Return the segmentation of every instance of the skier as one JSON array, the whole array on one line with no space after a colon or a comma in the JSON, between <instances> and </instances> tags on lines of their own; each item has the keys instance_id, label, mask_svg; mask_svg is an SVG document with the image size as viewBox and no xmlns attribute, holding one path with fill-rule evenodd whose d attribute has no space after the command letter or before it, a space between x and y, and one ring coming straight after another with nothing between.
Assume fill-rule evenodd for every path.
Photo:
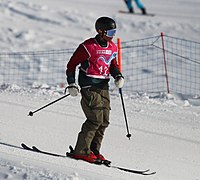
<instances>
[{"instance_id":1,"label":"skier","mask_svg":"<svg viewBox=\"0 0 200 180\"><path fill-rule=\"evenodd\" d=\"M145 14L143 15L147 14L146 11L146 9L140 0L134 0L137 6L142 12L142 14ZM128 8L130 13L134 13L134 10L132 4L132 0L124 0Z\"/></svg>"},{"instance_id":2,"label":"skier","mask_svg":"<svg viewBox=\"0 0 200 180\"><path fill-rule=\"evenodd\" d=\"M88 39L81 43L75 51L69 61L67 65L66 76L67 74L68 89L70 96L77 96L79 92L79 88L76 83L75 76L75 72L76 66L80 64L79 72L78 83L81 89L81 106L84 113L86 117L86 121L82 125L81 131L79 132L75 148L70 155L72 158L84 160L91 163L94 163L99 160L104 161L106 160L100 152L101 145L105 130L109 124L110 103L109 90L109 73L115 80L115 84L117 88L122 88L124 83L124 78L121 73L118 66L116 58L117 56L117 48L112 40L116 32L116 23L112 18L108 17L101 17L96 20L95 24L95 28L97 32L96 36Z\"/></svg>"}]
</instances>

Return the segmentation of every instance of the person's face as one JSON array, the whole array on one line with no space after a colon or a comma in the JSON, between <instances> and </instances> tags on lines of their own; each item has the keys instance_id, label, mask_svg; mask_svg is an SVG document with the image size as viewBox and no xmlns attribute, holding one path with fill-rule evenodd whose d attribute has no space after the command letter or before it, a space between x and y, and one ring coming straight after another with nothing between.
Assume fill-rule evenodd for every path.
<instances>
[{"instance_id":1,"label":"person's face","mask_svg":"<svg viewBox=\"0 0 200 180\"><path fill-rule=\"evenodd\" d=\"M111 41L112 41L113 37L109 37L105 35L104 34L103 39L108 42Z\"/></svg>"}]
</instances>

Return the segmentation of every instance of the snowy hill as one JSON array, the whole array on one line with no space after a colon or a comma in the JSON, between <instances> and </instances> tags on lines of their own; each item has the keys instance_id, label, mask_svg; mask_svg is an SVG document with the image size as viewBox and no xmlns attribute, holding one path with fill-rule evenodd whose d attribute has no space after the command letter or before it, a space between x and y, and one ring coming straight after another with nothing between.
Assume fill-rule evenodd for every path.
<instances>
[{"instance_id":1,"label":"snowy hill","mask_svg":"<svg viewBox=\"0 0 200 180\"><path fill-rule=\"evenodd\" d=\"M102 179L109 180L123 179L181 180L200 180L200 109L200 98L196 95L193 99L175 94L168 95L164 93L156 94L140 94L124 95L127 114L130 129L132 136L130 141L126 137L126 129L120 100L117 91L111 93L111 122L104 139L102 149L102 153L116 165L134 169L150 169L157 172L154 176L147 176L135 175L117 170L60 157L52 157L23 150L19 145L23 142L30 146L34 145L44 150L64 155L70 144L74 146L81 126L85 119L80 107L80 96L76 98L68 97L37 113L33 117L27 116L30 110L34 110L64 95L62 89L44 86L40 89L21 87L14 85L0 84L0 179L59 179L80 180L85 179L98 180ZM30 2L25 0L1 0L0 5L0 14L1 18L0 29L0 47L2 52L52 49L75 48L82 40L95 35L94 23L98 16L107 15L115 18L118 24L117 37L121 37L122 41L137 39L157 35L162 31L166 34L193 40L200 41L200 8L200 0L193 0L189 1L181 0L168 1L160 0L151 1L143 0L148 12L156 13L156 17L149 17L121 14L117 11L126 9L123 1L105 0L101 1L83 0L61 0L57 1L49 0L35 0Z\"/></svg>"},{"instance_id":2,"label":"snowy hill","mask_svg":"<svg viewBox=\"0 0 200 180\"><path fill-rule=\"evenodd\" d=\"M199 11L200 12L199 0L193 0L189 1L181 0L168 1L162 0L154 0L153 2L148 0L143 0L148 12L157 14L154 17L129 15L118 13L119 10L126 10L125 3L121 0L117 1L113 0L95 2L91 0L60 0L56 1L50 0L36 0L32 1L20 0L1 0L0 5L1 24L0 25L1 38L0 45L1 51L21 51L34 50L57 49L74 48L82 41L89 37L94 36L96 33L94 29L94 23L97 18L104 15L110 16L116 19L118 26L117 37L121 37L122 41L127 41L152 36L159 35L161 31L169 35L189 39L189 40L200 41ZM138 9L134 6L136 12L141 12Z\"/></svg>"},{"instance_id":3,"label":"snowy hill","mask_svg":"<svg viewBox=\"0 0 200 180\"><path fill-rule=\"evenodd\" d=\"M20 144L24 142L29 145L35 145L44 150L64 155L68 149L68 145L75 143L77 134L84 119L84 116L79 106L80 97L76 98L69 97L34 115L33 117L27 116L28 112L50 102L51 101L60 97L59 93L53 90L47 90L43 89L39 90L17 88L16 86L10 86L1 90L0 96L1 112L1 119L0 166L0 176L2 179L7 177L11 179L77 179L143 179L138 175L134 175L116 170L111 169L73 160L28 152L20 148ZM126 131L119 97L112 94L111 98L112 104L111 119L111 123L106 133L102 149L102 153L113 161L113 164L131 168L140 169L150 168L158 173L152 177L148 177L148 179L197 179L200 177L199 170L199 144L200 128L199 119L200 115L199 106L193 106L187 101L183 101L174 96L158 97L140 96L129 98L125 98L127 113L132 137L130 141L126 138Z\"/></svg>"}]
</instances>

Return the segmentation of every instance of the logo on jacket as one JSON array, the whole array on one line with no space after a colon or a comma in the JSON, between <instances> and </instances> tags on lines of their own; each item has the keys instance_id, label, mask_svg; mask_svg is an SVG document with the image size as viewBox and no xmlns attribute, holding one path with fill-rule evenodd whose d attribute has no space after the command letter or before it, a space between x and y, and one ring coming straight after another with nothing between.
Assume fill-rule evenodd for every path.
<instances>
[{"instance_id":1,"label":"logo on jacket","mask_svg":"<svg viewBox=\"0 0 200 180\"><path fill-rule=\"evenodd\" d=\"M106 57L102 55L103 56L101 56L97 59L97 63L99 61L101 61L107 65L109 65L114 58L116 58L117 54L117 52L115 52L108 58L110 59L106 59Z\"/></svg>"},{"instance_id":2,"label":"logo on jacket","mask_svg":"<svg viewBox=\"0 0 200 180\"><path fill-rule=\"evenodd\" d=\"M104 54L111 55L112 54L112 50L97 50L97 54Z\"/></svg>"}]
</instances>

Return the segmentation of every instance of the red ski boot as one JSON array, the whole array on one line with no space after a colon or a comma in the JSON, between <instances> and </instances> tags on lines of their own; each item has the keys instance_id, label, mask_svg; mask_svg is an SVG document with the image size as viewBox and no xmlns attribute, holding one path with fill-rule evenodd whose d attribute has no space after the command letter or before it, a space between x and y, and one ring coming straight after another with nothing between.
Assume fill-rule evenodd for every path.
<instances>
[{"instance_id":1,"label":"red ski boot","mask_svg":"<svg viewBox=\"0 0 200 180\"><path fill-rule=\"evenodd\" d=\"M71 158L73 158L79 160L79 159L82 160L86 161L90 163L96 163L97 159L97 158L92 151L89 155L83 155L75 154L71 154Z\"/></svg>"}]
</instances>

